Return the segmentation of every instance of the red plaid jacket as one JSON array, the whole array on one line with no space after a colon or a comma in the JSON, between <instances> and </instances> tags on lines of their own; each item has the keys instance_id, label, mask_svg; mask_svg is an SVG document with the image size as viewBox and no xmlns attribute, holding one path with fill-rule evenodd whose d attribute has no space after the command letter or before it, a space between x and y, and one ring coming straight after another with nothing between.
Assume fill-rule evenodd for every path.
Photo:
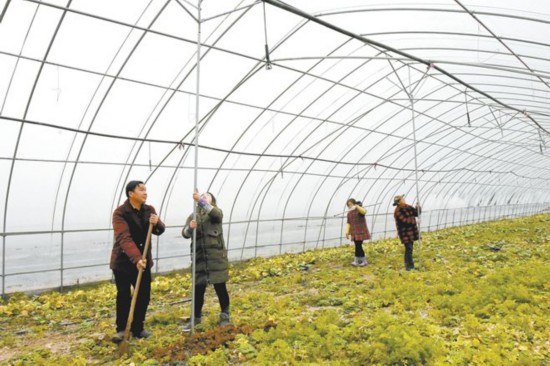
<instances>
[{"instance_id":1,"label":"red plaid jacket","mask_svg":"<svg viewBox=\"0 0 550 366\"><path fill-rule=\"evenodd\" d=\"M348 211L347 216L347 222L350 226L349 232L351 236L351 240L356 241L360 241L367 240L371 239L371 235L368 229L365 216L361 214L355 209L355 210Z\"/></svg>"},{"instance_id":2,"label":"red plaid jacket","mask_svg":"<svg viewBox=\"0 0 550 366\"><path fill-rule=\"evenodd\" d=\"M415 240L419 240L419 234L417 225L415 217L419 216L416 208L406 204L400 204L395 208L394 215L398 235L402 243L406 244L414 242Z\"/></svg>"}]
</instances>

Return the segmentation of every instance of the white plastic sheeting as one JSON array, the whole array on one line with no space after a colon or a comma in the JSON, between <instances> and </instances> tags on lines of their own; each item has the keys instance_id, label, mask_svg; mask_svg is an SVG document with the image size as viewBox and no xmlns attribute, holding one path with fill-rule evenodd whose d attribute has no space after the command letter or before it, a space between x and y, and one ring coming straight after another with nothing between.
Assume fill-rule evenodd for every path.
<instances>
[{"instance_id":1,"label":"white plastic sheeting","mask_svg":"<svg viewBox=\"0 0 550 366\"><path fill-rule=\"evenodd\" d=\"M297 1L206 0L199 3L195 0L0 0L0 220L2 232L2 292L69 284L109 277L107 263L112 243L111 212L125 199L123 189L128 179L146 180L150 199L169 228L152 247L160 272L189 265L189 246L178 234L190 210L195 168L195 123L199 122L197 178L200 191L213 191L225 213L225 232L232 259L341 244L344 203L350 196L369 204L369 224L376 233L391 231L391 203L393 195L404 192L411 203L417 200L416 182L426 213L431 210L514 205L544 209L550 195L548 150L550 125L550 4L546 1L421 1L377 2L365 0ZM201 59L197 93L197 42L200 38ZM491 211L490 218L507 213L501 209Z\"/></svg>"}]
</instances>

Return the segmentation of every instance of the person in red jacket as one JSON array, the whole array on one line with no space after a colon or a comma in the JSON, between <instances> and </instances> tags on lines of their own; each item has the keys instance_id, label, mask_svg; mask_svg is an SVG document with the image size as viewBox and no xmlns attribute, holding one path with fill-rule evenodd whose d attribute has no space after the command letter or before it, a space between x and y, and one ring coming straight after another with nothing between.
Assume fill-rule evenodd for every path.
<instances>
[{"instance_id":1,"label":"person in red jacket","mask_svg":"<svg viewBox=\"0 0 550 366\"><path fill-rule=\"evenodd\" d=\"M117 291L116 304L116 334L112 340L116 343L120 343L123 338L131 304L131 287L136 284L139 269L144 269L136 303L133 321L130 328L133 336L137 338L147 338L152 334L144 329L144 322L150 298L151 284L151 269L153 262L150 249L145 259L142 254L145 246L149 223L154 225L153 234L160 235L165 231L165 226L157 215L153 206L145 204L147 197L147 189L142 181L130 181L126 187L127 200L114 211L112 219L115 240L111 254L110 267L113 271Z\"/></svg>"},{"instance_id":2,"label":"person in red jacket","mask_svg":"<svg viewBox=\"0 0 550 366\"><path fill-rule=\"evenodd\" d=\"M414 241L419 240L420 237L416 219L421 212L421 208L419 204L415 207L408 205L405 201L404 195L399 195L394 197L394 201L393 206L396 206L394 213L394 217L399 238L402 243L405 247L405 253L404 257L405 267L407 271L413 270L415 269L413 259L413 247Z\"/></svg>"},{"instance_id":3,"label":"person in red jacket","mask_svg":"<svg viewBox=\"0 0 550 366\"><path fill-rule=\"evenodd\" d=\"M362 203L352 198L347 200L346 204L348 208L346 231L346 239L351 239L355 245L355 258L351 265L364 267L367 263L366 256L362 246L364 240L369 240L371 236L366 223L366 209L362 207Z\"/></svg>"}]
</instances>

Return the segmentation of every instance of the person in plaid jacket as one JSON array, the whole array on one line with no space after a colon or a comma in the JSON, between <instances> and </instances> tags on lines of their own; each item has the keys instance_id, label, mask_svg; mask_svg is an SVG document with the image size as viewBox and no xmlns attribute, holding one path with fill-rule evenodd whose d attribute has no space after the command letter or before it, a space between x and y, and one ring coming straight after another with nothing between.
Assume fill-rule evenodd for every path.
<instances>
[{"instance_id":1,"label":"person in plaid jacket","mask_svg":"<svg viewBox=\"0 0 550 366\"><path fill-rule=\"evenodd\" d=\"M396 206L394 213L394 217L399 238L401 242L405 247L405 253L404 257L405 267L407 271L415 269L413 259L413 247L414 241L419 240L420 237L416 219L421 212L421 208L419 204L415 207L408 205L405 201L404 195L399 195L394 197L394 201L393 206Z\"/></svg>"},{"instance_id":2,"label":"person in plaid jacket","mask_svg":"<svg viewBox=\"0 0 550 366\"><path fill-rule=\"evenodd\" d=\"M347 214L346 239L351 239L355 245L355 259L351 264L354 266L359 266L364 267L367 263L366 256L362 246L364 240L369 240L371 236L366 223L366 209L362 207L362 203L350 197L346 203L349 210Z\"/></svg>"}]
</instances>

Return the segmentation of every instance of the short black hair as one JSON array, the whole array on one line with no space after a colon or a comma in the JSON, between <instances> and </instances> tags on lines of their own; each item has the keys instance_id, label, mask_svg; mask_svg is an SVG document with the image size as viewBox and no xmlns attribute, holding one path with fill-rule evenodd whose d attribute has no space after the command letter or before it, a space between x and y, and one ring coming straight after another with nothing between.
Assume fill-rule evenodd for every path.
<instances>
[{"instance_id":1,"label":"short black hair","mask_svg":"<svg viewBox=\"0 0 550 366\"><path fill-rule=\"evenodd\" d=\"M353 205L357 205L362 206L362 202L360 201L358 201L353 198L349 198L346 202L346 206L350 201L352 204Z\"/></svg>"},{"instance_id":2,"label":"short black hair","mask_svg":"<svg viewBox=\"0 0 550 366\"><path fill-rule=\"evenodd\" d=\"M139 184L144 184L144 182L135 180L131 180L133 181L128 182L125 189L126 197L129 198L129 192L133 192L137 186L141 185Z\"/></svg>"}]
</instances>

